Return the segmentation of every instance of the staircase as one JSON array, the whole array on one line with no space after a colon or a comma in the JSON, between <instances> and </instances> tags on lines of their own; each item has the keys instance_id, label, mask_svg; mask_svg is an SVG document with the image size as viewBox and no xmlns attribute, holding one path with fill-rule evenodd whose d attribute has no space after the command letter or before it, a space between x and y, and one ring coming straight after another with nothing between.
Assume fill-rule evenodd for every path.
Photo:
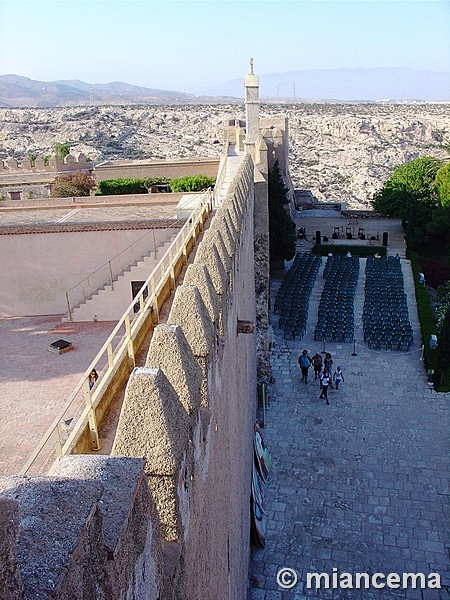
<instances>
[{"instance_id":1,"label":"staircase","mask_svg":"<svg viewBox=\"0 0 450 600\"><path fill-rule=\"evenodd\" d=\"M177 235L177 231L165 242L157 248L156 252L153 250L130 265L112 280L113 284L106 284L72 309L72 321L116 321L120 319L134 297L131 282L136 281L145 282Z\"/></svg>"}]
</instances>

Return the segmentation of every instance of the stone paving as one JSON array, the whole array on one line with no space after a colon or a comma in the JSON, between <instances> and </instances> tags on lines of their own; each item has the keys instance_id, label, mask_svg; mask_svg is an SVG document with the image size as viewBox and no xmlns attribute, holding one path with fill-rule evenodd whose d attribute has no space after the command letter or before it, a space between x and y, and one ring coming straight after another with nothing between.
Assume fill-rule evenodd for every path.
<instances>
[{"instance_id":1,"label":"stone paving","mask_svg":"<svg viewBox=\"0 0 450 600\"><path fill-rule=\"evenodd\" d=\"M405 598L416 599L449 598L447 591L411 589L307 589L306 573L323 572L332 576L334 567L340 573L440 573L442 585L450 586L446 530L448 502L448 433L447 406L450 394L439 394L429 388L421 357L419 327L414 299L412 276L409 261L402 260L411 321L414 329L414 347L408 352L369 350L363 341L361 319L365 265L362 259L355 305L355 345L326 343L336 366L342 366L345 380L338 390L329 390L330 405L319 399L320 391L312 373L306 386L302 381L296 358L305 347L311 355L323 349L323 342L314 342L313 333L323 281L321 268L312 292L306 336L301 340L284 340L273 315L274 339L271 361L275 383L270 386L271 400L263 433L272 456L265 501L268 528L265 548L252 550L249 600L268 600L316 598ZM283 590L276 582L277 573L282 566L296 570L299 582L291 589ZM272 299L281 281L273 280ZM391 254L401 249L394 245L388 249Z\"/></svg>"},{"instance_id":2,"label":"stone paving","mask_svg":"<svg viewBox=\"0 0 450 600\"><path fill-rule=\"evenodd\" d=\"M176 204L171 205L145 206L133 206L127 207L123 206L91 207L55 208L42 209L34 208L27 211L6 209L0 210L0 226L11 226L53 224L58 223L83 223L121 221L134 221L170 218L176 218Z\"/></svg>"},{"instance_id":3,"label":"stone paving","mask_svg":"<svg viewBox=\"0 0 450 600\"><path fill-rule=\"evenodd\" d=\"M61 323L61 316L10 318L0 319L0 474L13 474L18 473L77 384L83 374L115 326L117 322ZM64 339L73 342L73 349L66 353L57 355L47 351L49 344L59 339ZM74 417L80 406L74 406L66 418ZM105 356L98 366L98 372L106 361ZM121 331L114 344L123 333Z\"/></svg>"}]
</instances>

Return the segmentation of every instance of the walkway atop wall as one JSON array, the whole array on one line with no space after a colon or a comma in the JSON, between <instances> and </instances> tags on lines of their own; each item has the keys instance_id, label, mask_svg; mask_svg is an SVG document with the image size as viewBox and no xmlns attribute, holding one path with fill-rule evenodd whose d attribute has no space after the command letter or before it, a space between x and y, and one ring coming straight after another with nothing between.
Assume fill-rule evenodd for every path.
<instances>
[{"instance_id":1,"label":"walkway atop wall","mask_svg":"<svg viewBox=\"0 0 450 600\"><path fill-rule=\"evenodd\" d=\"M219 203L223 202L228 192L229 187L234 178L245 155L245 154L237 149L235 145L230 144L228 148L228 155L226 161L225 175L221 183L219 191Z\"/></svg>"},{"instance_id":2,"label":"walkway atop wall","mask_svg":"<svg viewBox=\"0 0 450 600\"><path fill-rule=\"evenodd\" d=\"M346 381L337 390L329 390L330 406L320 399L319 384L310 373L308 384L302 383L297 361L298 356L305 347L311 355L323 350L322 342L314 342L313 333L323 281L321 268L312 292L306 334L302 341L285 341L273 318L275 341L271 362L275 382L271 387L271 402L263 432L272 457L265 503L268 520L266 548L253 550L249 599L256 600L304 599L309 597L375 599L409 598L413 599L446 598L445 592L393 589L344 590L306 589L306 577L309 572L332 572L367 573L439 572L445 585L450 585L450 576L445 544L448 503L447 472L448 438L446 411L450 395L430 391L421 359L419 324L414 299L413 279L408 261L401 260L410 316L414 331L414 346L409 353L369 350L362 337L361 319L365 260L362 259L355 303L355 357L353 344L325 343L336 365L341 366ZM297 226L306 226L308 239L317 229L328 234L342 220L297 218ZM403 250L401 231L397 222L377 221L381 233L389 228L390 254ZM276 581L277 573L283 567L294 569L298 577L297 586L283 591ZM272 299L281 281L273 279ZM298 240L303 252L311 243ZM371 227L372 223L363 219L361 225Z\"/></svg>"}]
</instances>

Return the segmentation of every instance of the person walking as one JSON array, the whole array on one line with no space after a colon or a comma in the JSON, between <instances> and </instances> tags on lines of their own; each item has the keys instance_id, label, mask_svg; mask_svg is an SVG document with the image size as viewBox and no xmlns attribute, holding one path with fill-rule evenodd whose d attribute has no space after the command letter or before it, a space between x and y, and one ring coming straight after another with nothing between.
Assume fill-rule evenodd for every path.
<instances>
[{"instance_id":1,"label":"person walking","mask_svg":"<svg viewBox=\"0 0 450 600\"><path fill-rule=\"evenodd\" d=\"M328 406L330 404L327 396L328 388L330 381L330 375L328 371L324 371L323 376L321 380L321 393L320 398L325 399Z\"/></svg>"},{"instance_id":2,"label":"person walking","mask_svg":"<svg viewBox=\"0 0 450 600\"><path fill-rule=\"evenodd\" d=\"M345 381L342 371L340 366L337 366L337 368L333 375L333 382L334 380L336 386L336 390L340 389L339 388L339 385L340 383Z\"/></svg>"},{"instance_id":3,"label":"person walking","mask_svg":"<svg viewBox=\"0 0 450 600\"><path fill-rule=\"evenodd\" d=\"M321 371L322 367L322 358L321 354L317 352L312 358L312 363L314 370L314 374L315 374L314 378L317 379Z\"/></svg>"},{"instance_id":4,"label":"person walking","mask_svg":"<svg viewBox=\"0 0 450 600\"><path fill-rule=\"evenodd\" d=\"M311 365L311 359L308 355L308 351L307 350L303 350L302 354L299 356L298 361L302 374L302 381L304 381L307 385L308 371Z\"/></svg>"},{"instance_id":5,"label":"person walking","mask_svg":"<svg viewBox=\"0 0 450 600\"><path fill-rule=\"evenodd\" d=\"M95 368L93 368L89 375L89 388L91 391L96 382L98 378L98 374Z\"/></svg>"},{"instance_id":6,"label":"person walking","mask_svg":"<svg viewBox=\"0 0 450 600\"><path fill-rule=\"evenodd\" d=\"M326 353L325 355L324 364L324 371L327 371L329 374L329 384L332 389L334 389L333 384L332 386L331 376L332 370L333 360L330 353Z\"/></svg>"}]
</instances>

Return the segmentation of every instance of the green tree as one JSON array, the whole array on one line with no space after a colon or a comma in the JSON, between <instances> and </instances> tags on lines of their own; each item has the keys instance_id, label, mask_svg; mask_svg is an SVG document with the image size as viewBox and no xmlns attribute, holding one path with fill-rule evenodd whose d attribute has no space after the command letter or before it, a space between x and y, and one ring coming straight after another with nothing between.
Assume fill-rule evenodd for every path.
<instances>
[{"instance_id":1,"label":"green tree","mask_svg":"<svg viewBox=\"0 0 450 600\"><path fill-rule=\"evenodd\" d=\"M36 153L32 151L29 151L27 156L31 163L32 168L33 167L35 166L35 162L37 157Z\"/></svg>"},{"instance_id":2,"label":"green tree","mask_svg":"<svg viewBox=\"0 0 450 600\"><path fill-rule=\"evenodd\" d=\"M70 144L69 142L59 143L61 142L56 142L53 147L54 152L56 156L63 160L70 152Z\"/></svg>"},{"instance_id":3,"label":"green tree","mask_svg":"<svg viewBox=\"0 0 450 600\"><path fill-rule=\"evenodd\" d=\"M442 165L441 161L433 157L424 157L406 163L395 169L381 190L377 193L372 202L374 210L384 216L408 220L413 210L417 220L425 223L430 217L431 209L439 203L435 182L437 172Z\"/></svg>"},{"instance_id":4,"label":"green tree","mask_svg":"<svg viewBox=\"0 0 450 600\"><path fill-rule=\"evenodd\" d=\"M441 205L445 208L450 208L450 163L447 163L438 170L436 176L435 183L438 195Z\"/></svg>"},{"instance_id":5,"label":"green tree","mask_svg":"<svg viewBox=\"0 0 450 600\"><path fill-rule=\"evenodd\" d=\"M269 214L269 235L270 255L271 259L280 259L291 260L295 254L295 243L296 239L295 228L295 224L292 219L286 208L289 203L288 189L284 183L279 166L278 161L276 161L273 168L269 173L268 190Z\"/></svg>"},{"instance_id":6,"label":"green tree","mask_svg":"<svg viewBox=\"0 0 450 600\"><path fill-rule=\"evenodd\" d=\"M52 197L64 197L85 196L89 196L91 190L95 188L96 184L95 180L89 172L85 171L77 171L79 172L70 173L57 176L54 183L52 191Z\"/></svg>"}]
</instances>

